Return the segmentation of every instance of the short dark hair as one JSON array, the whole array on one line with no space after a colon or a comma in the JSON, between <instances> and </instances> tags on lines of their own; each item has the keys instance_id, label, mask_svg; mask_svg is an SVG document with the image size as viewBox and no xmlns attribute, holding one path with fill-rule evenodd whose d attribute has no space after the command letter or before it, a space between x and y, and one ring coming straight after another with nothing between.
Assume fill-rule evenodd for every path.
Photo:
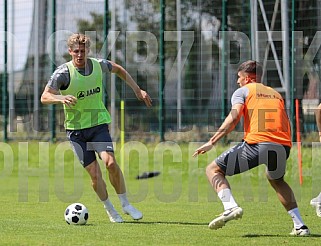
<instances>
[{"instance_id":1,"label":"short dark hair","mask_svg":"<svg viewBox=\"0 0 321 246\"><path fill-rule=\"evenodd\" d=\"M249 60L245 62L244 62L239 66L238 71L239 72L243 72L252 75L256 75L256 79L259 83L261 80L261 78L263 74L263 70L262 65L258 62L253 60Z\"/></svg>"}]
</instances>

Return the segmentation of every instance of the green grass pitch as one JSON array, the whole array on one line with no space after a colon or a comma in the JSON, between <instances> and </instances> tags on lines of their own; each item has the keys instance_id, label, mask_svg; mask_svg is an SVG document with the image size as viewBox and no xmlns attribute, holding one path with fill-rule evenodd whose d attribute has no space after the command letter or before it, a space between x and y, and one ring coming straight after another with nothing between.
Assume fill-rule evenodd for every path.
<instances>
[{"instance_id":1,"label":"green grass pitch","mask_svg":"<svg viewBox=\"0 0 321 246\"><path fill-rule=\"evenodd\" d=\"M144 218L137 222L125 215L122 216L126 222L121 224L110 223L101 203L90 186L90 180L74 156L67 142L53 144L41 142L18 142L16 143L0 143L0 187L1 191L0 208L0 245L7 245L278 245L321 245L321 218L317 217L314 210L309 203L311 198L321 192L321 146L302 148L303 166L303 185L299 184L298 160L296 147L293 147L288 163L286 179L294 190L303 219L310 228L312 236L300 238L288 236L293 226L291 219L277 199L276 195L265 179L263 166L243 174L228 178L235 198L244 211L243 219L229 222L222 228L215 231L208 229L208 223L222 212L222 206L208 184L204 171L206 165L229 146L218 147L207 154L196 158L191 157L193 150L202 143L178 144L174 143L146 144L138 142L125 143L123 167L130 201L144 213ZM64 210L72 202L81 202L89 209L89 220L85 226L70 226L64 220ZM151 179L137 180L136 176L146 171L161 171L160 175ZM107 187L114 206L121 212L118 198L107 179ZM119 163L120 146L116 145L116 155ZM107 177L105 168L102 166L105 178Z\"/></svg>"}]
</instances>

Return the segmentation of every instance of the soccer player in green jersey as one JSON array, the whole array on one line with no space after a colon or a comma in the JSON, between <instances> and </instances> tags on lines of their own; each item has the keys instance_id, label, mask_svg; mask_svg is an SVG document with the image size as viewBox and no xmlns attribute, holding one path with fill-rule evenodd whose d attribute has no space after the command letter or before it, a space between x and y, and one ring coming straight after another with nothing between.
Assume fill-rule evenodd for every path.
<instances>
[{"instance_id":1,"label":"soccer player in green jersey","mask_svg":"<svg viewBox=\"0 0 321 246\"><path fill-rule=\"evenodd\" d=\"M68 51L71 56L71 61L63 64L57 68L46 85L41 97L42 104L63 104L65 116L65 126L68 138L72 145L74 151L83 166L90 175L92 182L92 187L102 202L111 222L123 222L122 216L116 211L109 198L105 182L102 177L102 173L98 162L96 158L96 152L106 166L109 174L109 178L111 183L119 197L122 207L123 212L130 215L133 219L138 220L142 218L143 214L129 203L126 193L126 188L123 174L115 159L111 136L109 135L108 125L111 121L110 115L103 103L102 98L103 86L102 73L114 73L128 84L135 93L136 97L145 103L147 107L151 107L152 101L147 92L141 89L125 69L119 65L109 60L89 58L88 55L91 43L89 37L83 34L72 34L68 40Z\"/></svg>"}]
</instances>

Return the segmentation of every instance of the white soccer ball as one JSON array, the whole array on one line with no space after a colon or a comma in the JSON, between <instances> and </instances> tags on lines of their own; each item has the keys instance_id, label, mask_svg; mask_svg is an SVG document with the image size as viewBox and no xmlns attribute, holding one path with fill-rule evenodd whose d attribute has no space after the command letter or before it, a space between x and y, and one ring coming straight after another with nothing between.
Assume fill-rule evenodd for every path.
<instances>
[{"instance_id":1,"label":"white soccer ball","mask_svg":"<svg viewBox=\"0 0 321 246\"><path fill-rule=\"evenodd\" d=\"M68 224L73 225L84 225L87 223L89 215L88 210L83 204L79 203L73 203L66 208L64 215L65 220Z\"/></svg>"}]
</instances>

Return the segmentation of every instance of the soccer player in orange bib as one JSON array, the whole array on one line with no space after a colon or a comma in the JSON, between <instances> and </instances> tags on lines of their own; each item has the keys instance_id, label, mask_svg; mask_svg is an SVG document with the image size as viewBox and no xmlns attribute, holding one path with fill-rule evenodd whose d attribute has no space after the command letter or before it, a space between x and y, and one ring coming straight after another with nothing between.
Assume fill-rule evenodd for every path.
<instances>
[{"instance_id":1,"label":"soccer player in orange bib","mask_svg":"<svg viewBox=\"0 0 321 246\"><path fill-rule=\"evenodd\" d=\"M230 112L222 124L209 141L200 147L194 152L193 156L206 153L223 137L232 131L243 116L244 120L244 137L242 142L231 148L223 153L207 166L206 171L207 178L223 204L224 212L209 223L209 229L218 229L224 226L227 221L241 218L243 214L243 210L236 202L231 192L230 185L225 176L230 176L244 172L262 164L266 164L266 175L269 182L276 192L279 200L293 220L294 228L290 234L294 236L305 236L311 234L308 228L303 222L291 187L285 182L284 177L286 166L286 162L292 145L290 123L287 116L283 98L276 90L261 83L262 71L262 65L255 61L250 60L241 64L238 69L238 76L237 83L240 87L233 94L231 99L232 107Z\"/></svg>"}]
</instances>

